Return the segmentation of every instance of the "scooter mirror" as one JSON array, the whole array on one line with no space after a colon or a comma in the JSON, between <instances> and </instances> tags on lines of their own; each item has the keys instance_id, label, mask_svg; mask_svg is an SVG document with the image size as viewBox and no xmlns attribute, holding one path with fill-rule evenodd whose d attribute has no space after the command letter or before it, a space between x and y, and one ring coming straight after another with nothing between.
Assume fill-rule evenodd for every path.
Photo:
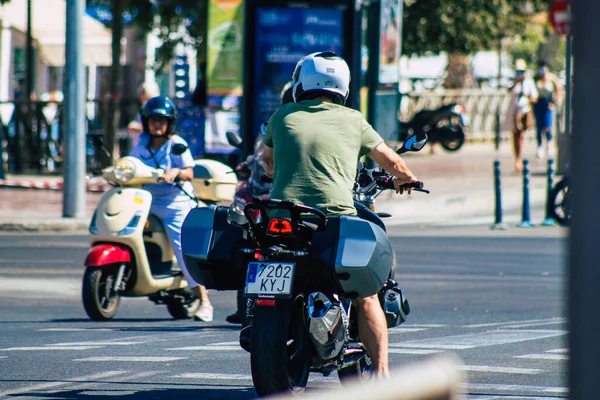
<instances>
[{"instance_id":1,"label":"scooter mirror","mask_svg":"<svg viewBox=\"0 0 600 400\"><path fill-rule=\"evenodd\" d=\"M240 136L236 133L235 132L227 131L226 136L228 143L232 146L237 148L241 148L242 146L242 142L243 142Z\"/></svg>"},{"instance_id":2,"label":"scooter mirror","mask_svg":"<svg viewBox=\"0 0 600 400\"><path fill-rule=\"evenodd\" d=\"M414 152L418 152L424 147L427 142L427 136L424 132L422 135L414 135L410 137L403 143L402 147L397 150L397 154L402 154L410 151Z\"/></svg>"},{"instance_id":3,"label":"scooter mirror","mask_svg":"<svg viewBox=\"0 0 600 400\"><path fill-rule=\"evenodd\" d=\"M176 155L182 155L186 150L187 152L188 148L185 144L179 143L175 144L174 144L172 148L172 153Z\"/></svg>"}]
</instances>

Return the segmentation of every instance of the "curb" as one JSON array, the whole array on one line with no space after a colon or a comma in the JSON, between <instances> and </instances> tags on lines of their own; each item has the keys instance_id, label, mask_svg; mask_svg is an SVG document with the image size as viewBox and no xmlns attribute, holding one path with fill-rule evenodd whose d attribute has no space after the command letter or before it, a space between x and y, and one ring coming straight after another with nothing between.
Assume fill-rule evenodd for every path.
<instances>
[{"instance_id":1,"label":"curb","mask_svg":"<svg viewBox=\"0 0 600 400\"><path fill-rule=\"evenodd\" d=\"M56 179L40 181L41 180L21 180L8 179L4 180L0 180L0 188L4 187L17 188L41 189L52 190L63 190L64 184L63 179ZM104 180L100 178L93 178L86 181L86 191L91 192L105 192L111 189L111 186L104 184Z\"/></svg>"},{"instance_id":2,"label":"curb","mask_svg":"<svg viewBox=\"0 0 600 400\"><path fill-rule=\"evenodd\" d=\"M66 220L52 220L38 223L34 222L0 222L0 232L24 233L47 232L87 232L89 227L89 219L79 219L73 220L64 218Z\"/></svg>"}]
</instances>

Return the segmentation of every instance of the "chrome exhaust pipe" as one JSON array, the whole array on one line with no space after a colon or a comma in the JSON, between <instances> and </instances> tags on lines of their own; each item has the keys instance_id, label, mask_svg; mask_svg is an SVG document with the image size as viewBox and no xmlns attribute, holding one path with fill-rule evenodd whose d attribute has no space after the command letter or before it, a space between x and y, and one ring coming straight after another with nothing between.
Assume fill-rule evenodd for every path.
<instances>
[{"instance_id":1,"label":"chrome exhaust pipe","mask_svg":"<svg viewBox=\"0 0 600 400\"><path fill-rule=\"evenodd\" d=\"M326 295L320 292L314 292L309 295L307 299L308 317L306 323L310 338L320 358L324 360L329 360L339 355L348 339L347 335L348 319L345 310L338 304L333 304Z\"/></svg>"}]
</instances>

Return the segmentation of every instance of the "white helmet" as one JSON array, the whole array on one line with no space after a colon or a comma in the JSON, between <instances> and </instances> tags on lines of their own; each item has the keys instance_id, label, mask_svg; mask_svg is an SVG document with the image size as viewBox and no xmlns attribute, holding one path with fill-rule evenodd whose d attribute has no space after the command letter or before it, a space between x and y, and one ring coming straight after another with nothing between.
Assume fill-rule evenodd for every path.
<instances>
[{"instance_id":1,"label":"white helmet","mask_svg":"<svg viewBox=\"0 0 600 400\"><path fill-rule=\"evenodd\" d=\"M335 95L338 104L345 104L347 98L349 93L350 75L350 71L346 62L340 57L332 52L318 52L307 55L298 62L295 68L292 78L294 84L292 93L295 102L300 101L304 93L318 91L324 91Z\"/></svg>"}]
</instances>

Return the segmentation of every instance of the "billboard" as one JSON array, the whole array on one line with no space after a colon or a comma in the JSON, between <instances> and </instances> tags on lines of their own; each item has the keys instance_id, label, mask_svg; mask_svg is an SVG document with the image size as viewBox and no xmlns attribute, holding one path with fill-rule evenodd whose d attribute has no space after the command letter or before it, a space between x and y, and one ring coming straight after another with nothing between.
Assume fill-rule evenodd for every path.
<instances>
[{"instance_id":1,"label":"billboard","mask_svg":"<svg viewBox=\"0 0 600 400\"><path fill-rule=\"evenodd\" d=\"M332 51L342 56L343 48L343 10L331 8L263 8L256 8L254 44L255 53L252 78L254 85L254 96L250 99L252 112L252 121L251 128L256 136L262 122L269 120L271 116L280 106L280 94L284 85L291 80L292 74L297 63L302 57L313 52L326 51Z\"/></svg>"},{"instance_id":2,"label":"billboard","mask_svg":"<svg viewBox=\"0 0 600 400\"><path fill-rule=\"evenodd\" d=\"M401 32L402 28L401 21L401 9L402 5L400 0L381 0L380 40L379 51L380 51L379 68L379 83L384 85L391 84L397 84L399 81L399 67L401 47Z\"/></svg>"}]
</instances>

